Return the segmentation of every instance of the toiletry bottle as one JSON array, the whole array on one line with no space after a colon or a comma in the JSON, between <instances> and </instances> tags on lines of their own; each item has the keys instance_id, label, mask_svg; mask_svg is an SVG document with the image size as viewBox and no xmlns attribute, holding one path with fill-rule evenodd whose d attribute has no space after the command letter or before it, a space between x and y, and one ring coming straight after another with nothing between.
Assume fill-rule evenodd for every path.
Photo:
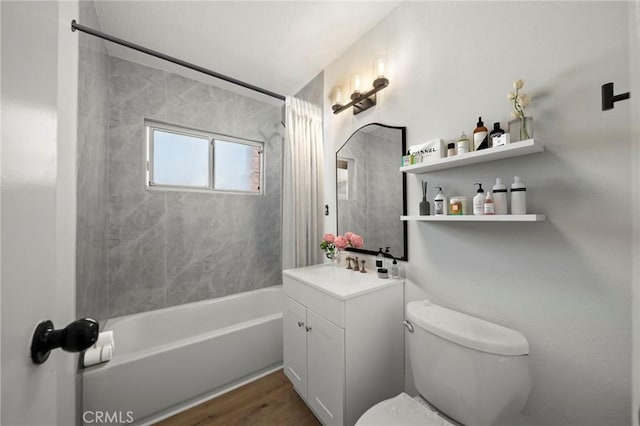
<instances>
[{"instance_id":1,"label":"toiletry bottle","mask_svg":"<svg viewBox=\"0 0 640 426\"><path fill-rule=\"evenodd\" d=\"M398 278L399 276L398 271L397 260L394 258L391 269L391 277L394 278Z\"/></svg>"},{"instance_id":2,"label":"toiletry bottle","mask_svg":"<svg viewBox=\"0 0 640 426\"><path fill-rule=\"evenodd\" d=\"M451 157L456 155L456 144L452 142L447 144L447 157Z\"/></svg>"},{"instance_id":3,"label":"toiletry bottle","mask_svg":"<svg viewBox=\"0 0 640 426\"><path fill-rule=\"evenodd\" d=\"M390 269L390 265L391 263L389 259L396 259L391 255L390 251L390 247L387 246L385 249L384 260L384 267L388 269Z\"/></svg>"},{"instance_id":4,"label":"toiletry bottle","mask_svg":"<svg viewBox=\"0 0 640 426\"><path fill-rule=\"evenodd\" d=\"M463 131L457 143L457 155L464 154L469 152L469 140L465 133Z\"/></svg>"},{"instance_id":5,"label":"toiletry bottle","mask_svg":"<svg viewBox=\"0 0 640 426\"><path fill-rule=\"evenodd\" d=\"M486 195L483 207L483 214L486 215L495 215L495 206L491 191L488 191Z\"/></svg>"},{"instance_id":6,"label":"toiletry bottle","mask_svg":"<svg viewBox=\"0 0 640 426\"><path fill-rule=\"evenodd\" d=\"M422 182L422 188L423 196L422 200L419 204L419 214L422 216L429 216L430 214L430 204L427 200L427 182L423 181Z\"/></svg>"},{"instance_id":7,"label":"toiletry bottle","mask_svg":"<svg viewBox=\"0 0 640 426\"><path fill-rule=\"evenodd\" d=\"M521 177L515 175L514 180L511 186L511 214L527 214L526 203L526 189L525 185L522 181Z\"/></svg>"},{"instance_id":8,"label":"toiletry bottle","mask_svg":"<svg viewBox=\"0 0 640 426\"><path fill-rule=\"evenodd\" d=\"M496 183L492 188L495 211L495 214L500 215L507 214L507 189L500 178L496 178Z\"/></svg>"},{"instance_id":9,"label":"toiletry bottle","mask_svg":"<svg viewBox=\"0 0 640 426\"><path fill-rule=\"evenodd\" d=\"M445 196L443 195L441 187L436 187L438 190L438 192L434 199L434 214L437 216L446 215L447 213L447 201Z\"/></svg>"},{"instance_id":10,"label":"toiletry bottle","mask_svg":"<svg viewBox=\"0 0 640 426\"><path fill-rule=\"evenodd\" d=\"M484 125L481 117L479 117L476 128L473 133L473 150L475 151L489 148L488 141L488 129Z\"/></svg>"},{"instance_id":11,"label":"toiletry bottle","mask_svg":"<svg viewBox=\"0 0 640 426\"><path fill-rule=\"evenodd\" d=\"M493 147L497 145L494 142L494 138L498 138L499 137L505 133L503 129L500 128L500 124L499 122L495 122L494 124L494 128L493 129L489 135L489 147Z\"/></svg>"},{"instance_id":12,"label":"toiletry bottle","mask_svg":"<svg viewBox=\"0 0 640 426\"><path fill-rule=\"evenodd\" d=\"M485 194L481 183L476 183L474 184L479 186L476 196L474 196L473 201L473 214L476 215L483 215L484 211Z\"/></svg>"},{"instance_id":13,"label":"toiletry bottle","mask_svg":"<svg viewBox=\"0 0 640 426\"><path fill-rule=\"evenodd\" d=\"M382 268L384 265L384 255L382 250L384 249L380 248L379 247L379 251L377 255L376 256L376 268Z\"/></svg>"}]
</instances>

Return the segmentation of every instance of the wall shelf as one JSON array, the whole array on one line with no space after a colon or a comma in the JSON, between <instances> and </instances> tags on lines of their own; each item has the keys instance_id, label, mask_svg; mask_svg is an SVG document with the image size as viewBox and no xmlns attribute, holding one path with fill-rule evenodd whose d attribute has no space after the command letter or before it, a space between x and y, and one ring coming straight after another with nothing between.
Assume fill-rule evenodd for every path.
<instances>
[{"instance_id":1,"label":"wall shelf","mask_svg":"<svg viewBox=\"0 0 640 426\"><path fill-rule=\"evenodd\" d=\"M475 164L541 152L545 149L543 145L535 143L534 139L525 140L487 149L435 160L431 161L407 166L400 167L400 172L411 173L416 174Z\"/></svg>"},{"instance_id":2,"label":"wall shelf","mask_svg":"<svg viewBox=\"0 0 640 426\"><path fill-rule=\"evenodd\" d=\"M412 216L401 216L401 221L412 221L435 222L540 222L546 220L546 216L542 214L525 214L523 215L481 215L483 216L467 215L423 216L416 215Z\"/></svg>"}]
</instances>

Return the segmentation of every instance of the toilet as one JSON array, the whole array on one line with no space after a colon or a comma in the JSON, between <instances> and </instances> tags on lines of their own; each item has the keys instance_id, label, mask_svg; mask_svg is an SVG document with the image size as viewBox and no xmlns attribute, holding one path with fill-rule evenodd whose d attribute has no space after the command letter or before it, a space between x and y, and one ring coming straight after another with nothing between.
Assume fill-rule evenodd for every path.
<instances>
[{"instance_id":1,"label":"toilet","mask_svg":"<svg viewBox=\"0 0 640 426\"><path fill-rule=\"evenodd\" d=\"M491 426L517 416L526 403L531 385L528 362L529 345L524 335L517 331L422 300L408 303L406 310L406 321L409 355L415 386L421 396L413 398L405 393L379 403L367 410L357 421L356 426L400 425L459 426Z\"/></svg>"}]
</instances>

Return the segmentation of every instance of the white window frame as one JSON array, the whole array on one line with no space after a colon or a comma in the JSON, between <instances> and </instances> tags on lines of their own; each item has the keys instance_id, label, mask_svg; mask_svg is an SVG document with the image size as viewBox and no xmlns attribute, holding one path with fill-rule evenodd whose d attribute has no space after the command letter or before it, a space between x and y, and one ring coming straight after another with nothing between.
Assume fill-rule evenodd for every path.
<instances>
[{"instance_id":1,"label":"white window frame","mask_svg":"<svg viewBox=\"0 0 640 426\"><path fill-rule=\"evenodd\" d=\"M144 120L145 134L145 155L144 159L145 181L145 187L149 190L179 191L217 193L252 195L264 195L265 174L264 169L265 163L264 142L252 140L190 128L183 126L147 119ZM203 187L160 184L153 182L153 130L159 130L165 132L188 136L203 139L209 140L208 165L208 185ZM259 187L257 191L228 190L215 188L214 174L215 144L216 140L252 146L258 148L260 157L259 168Z\"/></svg>"}]
</instances>

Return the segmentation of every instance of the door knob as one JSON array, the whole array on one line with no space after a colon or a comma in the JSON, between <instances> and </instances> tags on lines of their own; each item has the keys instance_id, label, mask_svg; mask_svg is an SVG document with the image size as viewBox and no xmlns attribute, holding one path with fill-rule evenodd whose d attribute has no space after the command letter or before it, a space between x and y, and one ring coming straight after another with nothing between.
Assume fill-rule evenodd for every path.
<instances>
[{"instance_id":1,"label":"door knob","mask_svg":"<svg viewBox=\"0 0 640 426\"><path fill-rule=\"evenodd\" d=\"M48 358L51 350L59 347L68 352L79 352L85 350L96 342L99 332L99 325L97 321L89 318L84 318L72 322L63 329L55 330L53 323L49 320L42 321L37 325L32 338L31 349L31 355L32 361L36 364L43 364Z\"/></svg>"},{"instance_id":2,"label":"door knob","mask_svg":"<svg viewBox=\"0 0 640 426\"><path fill-rule=\"evenodd\" d=\"M297 323L299 327L303 327L304 325L304 323L299 321L297 322L299 323Z\"/></svg>"},{"instance_id":3,"label":"door knob","mask_svg":"<svg viewBox=\"0 0 640 426\"><path fill-rule=\"evenodd\" d=\"M312 330L312 327L305 327L305 330L308 332Z\"/></svg>"}]
</instances>

